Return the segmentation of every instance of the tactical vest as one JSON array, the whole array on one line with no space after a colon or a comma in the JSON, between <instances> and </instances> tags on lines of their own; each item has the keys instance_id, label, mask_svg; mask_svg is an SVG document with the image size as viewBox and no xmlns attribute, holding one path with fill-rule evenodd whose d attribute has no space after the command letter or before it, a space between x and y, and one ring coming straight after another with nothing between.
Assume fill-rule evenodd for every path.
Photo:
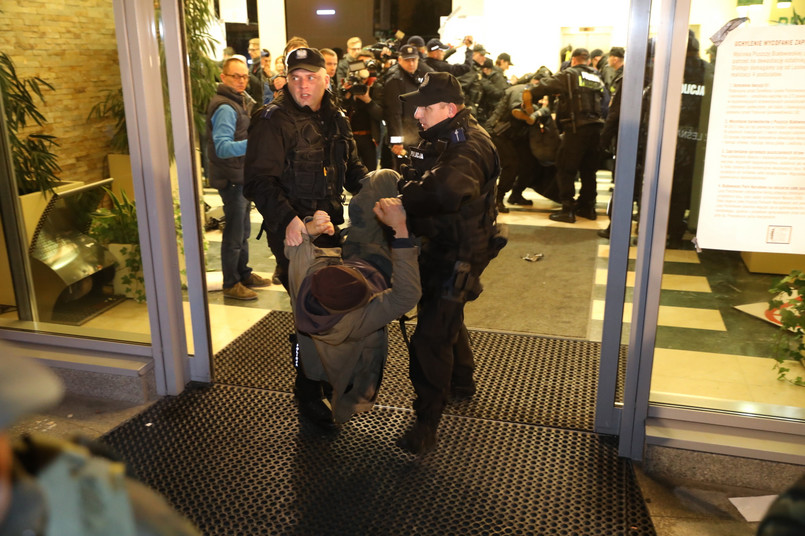
<instances>
[{"instance_id":1,"label":"tactical vest","mask_svg":"<svg viewBox=\"0 0 805 536\"><path fill-rule=\"evenodd\" d=\"M211 120L214 114L220 106L225 104L233 107L237 113L236 129L234 135L234 141L239 141L247 139L250 116L251 100L248 106L244 106L245 94L239 94L227 86L220 84L215 95L208 106L206 123L207 129L207 152L209 164L207 171L207 175L210 186L221 189L227 187L229 183L238 184L243 184L244 180L243 172L245 156L241 156L230 158L220 158L216 155L212 133L213 129Z\"/></svg>"},{"instance_id":2,"label":"tactical vest","mask_svg":"<svg viewBox=\"0 0 805 536\"><path fill-rule=\"evenodd\" d=\"M572 129L576 127L597 123L602 124L601 108L604 91L604 82L594 70L586 66L580 65L566 69L568 76L568 96L560 98L558 114L561 123Z\"/></svg>"},{"instance_id":3,"label":"tactical vest","mask_svg":"<svg viewBox=\"0 0 805 536\"><path fill-rule=\"evenodd\" d=\"M282 108L290 117L290 122L295 130L295 144L286 156L286 165L279 180L292 202L300 209L300 214L311 215L318 209L324 209L322 203L326 204L333 223L337 225L344 223L342 204L344 200L343 191L345 182L350 145L352 138L351 130L344 114L341 110L334 111L328 120L319 114L305 113L297 109L293 103L283 103ZM275 100L265 106L261 112L267 119L281 106Z\"/></svg>"}]
</instances>

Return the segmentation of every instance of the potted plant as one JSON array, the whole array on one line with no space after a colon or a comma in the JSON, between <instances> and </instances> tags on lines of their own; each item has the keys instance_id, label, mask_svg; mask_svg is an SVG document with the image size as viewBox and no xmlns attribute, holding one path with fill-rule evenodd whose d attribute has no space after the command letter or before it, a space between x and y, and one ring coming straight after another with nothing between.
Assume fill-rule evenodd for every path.
<instances>
[{"instance_id":1,"label":"potted plant","mask_svg":"<svg viewBox=\"0 0 805 536\"><path fill-rule=\"evenodd\" d=\"M93 214L93 220L89 234L107 248L114 259L116 264L115 278L113 284L115 294L121 294L134 299L139 303L145 302L145 288L142 267L142 260L139 242L136 207L123 190L119 199L109 188L104 188L111 206L97 209Z\"/></svg>"},{"instance_id":2,"label":"potted plant","mask_svg":"<svg viewBox=\"0 0 805 536\"><path fill-rule=\"evenodd\" d=\"M0 86L11 148L14 171L20 195L40 191L44 193L52 191L54 187L60 183L56 173L62 170L57 161L57 156L51 149L59 146L54 135L33 132L20 136L20 131L34 124L42 128L48 121L39 110L36 101L44 102L43 89L54 90L53 86L39 77L19 78L13 61L6 53L0 53Z\"/></svg>"},{"instance_id":3,"label":"potted plant","mask_svg":"<svg viewBox=\"0 0 805 536\"><path fill-rule=\"evenodd\" d=\"M805 302L802 297L805 293L805 273L801 270L793 270L769 290L774 296L769 303L769 309L775 318L779 320L780 328L776 345L777 352L775 368L778 373L778 379L786 381L796 385L805 387L805 380L800 369L805 367L805 330L803 326L805 317ZM797 365L798 372L793 372L790 367Z\"/></svg>"}]
</instances>

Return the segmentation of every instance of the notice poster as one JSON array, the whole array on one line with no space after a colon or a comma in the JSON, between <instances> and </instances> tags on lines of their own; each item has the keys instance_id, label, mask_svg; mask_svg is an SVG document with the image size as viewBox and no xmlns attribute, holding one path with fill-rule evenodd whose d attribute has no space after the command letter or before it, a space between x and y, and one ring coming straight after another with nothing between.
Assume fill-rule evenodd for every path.
<instances>
[{"instance_id":1,"label":"notice poster","mask_svg":"<svg viewBox=\"0 0 805 536\"><path fill-rule=\"evenodd\" d=\"M700 248L742 251L805 254L805 61L805 26L781 26L767 27L741 27L731 32L718 48L707 143L697 240Z\"/></svg>"}]
</instances>

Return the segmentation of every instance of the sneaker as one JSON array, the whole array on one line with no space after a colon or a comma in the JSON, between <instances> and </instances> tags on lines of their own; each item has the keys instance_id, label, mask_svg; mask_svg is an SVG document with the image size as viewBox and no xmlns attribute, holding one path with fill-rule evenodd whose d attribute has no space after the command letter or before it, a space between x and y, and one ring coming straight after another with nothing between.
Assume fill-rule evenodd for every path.
<instances>
[{"instance_id":1,"label":"sneaker","mask_svg":"<svg viewBox=\"0 0 805 536\"><path fill-rule=\"evenodd\" d=\"M417 419L414 425L398 440L397 445L407 452L417 455L424 454L434 449L437 442L436 427L421 420Z\"/></svg>"},{"instance_id":2,"label":"sneaker","mask_svg":"<svg viewBox=\"0 0 805 536\"><path fill-rule=\"evenodd\" d=\"M242 281L242 284L249 288L260 287L266 287L272 284L271 280L262 277L252 272L247 280Z\"/></svg>"},{"instance_id":3,"label":"sneaker","mask_svg":"<svg viewBox=\"0 0 805 536\"><path fill-rule=\"evenodd\" d=\"M251 290L242 284L237 282L235 285L229 288L223 289L223 293L225 298L229 298L241 300L254 300L258 297L257 293Z\"/></svg>"},{"instance_id":4,"label":"sneaker","mask_svg":"<svg viewBox=\"0 0 805 536\"><path fill-rule=\"evenodd\" d=\"M529 206L533 206L533 201L530 200L523 197L522 195L510 194L507 201L508 204L516 205Z\"/></svg>"}]
</instances>

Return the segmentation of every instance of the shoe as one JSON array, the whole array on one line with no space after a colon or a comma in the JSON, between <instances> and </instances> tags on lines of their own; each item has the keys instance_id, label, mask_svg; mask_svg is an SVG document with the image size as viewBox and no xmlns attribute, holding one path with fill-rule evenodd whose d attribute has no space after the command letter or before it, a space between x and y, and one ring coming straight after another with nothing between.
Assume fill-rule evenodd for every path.
<instances>
[{"instance_id":1,"label":"shoe","mask_svg":"<svg viewBox=\"0 0 805 536\"><path fill-rule=\"evenodd\" d=\"M459 403L464 401L469 400L475 395L476 389L474 385L471 385L467 387L451 387L450 392L450 396L447 404L455 403Z\"/></svg>"},{"instance_id":2,"label":"shoe","mask_svg":"<svg viewBox=\"0 0 805 536\"><path fill-rule=\"evenodd\" d=\"M282 282L279 276L275 272L272 276L272 283L276 285L280 285L283 283Z\"/></svg>"},{"instance_id":3,"label":"shoe","mask_svg":"<svg viewBox=\"0 0 805 536\"><path fill-rule=\"evenodd\" d=\"M504 205L502 201L497 201L496 204L497 211L500 213L508 213L510 212L508 208Z\"/></svg>"},{"instance_id":4,"label":"shoe","mask_svg":"<svg viewBox=\"0 0 805 536\"><path fill-rule=\"evenodd\" d=\"M297 400L300 417L310 422L320 428L327 431L332 431L338 428L333 418L332 412L325 402L321 400L303 401Z\"/></svg>"},{"instance_id":5,"label":"shoe","mask_svg":"<svg viewBox=\"0 0 805 536\"><path fill-rule=\"evenodd\" d=\"M510 204L515 205L532 206L534 201L524 198L522 195L510 194L507 203Z\"/></svg>"},{"instance_id":6,"label":"shoe","mask_svg":"<svg viewBox=\"0 0 805 536\"><path fill-rule=\"evenodd\" d=\"M414 425L398 440L397 445L407 452L417 455L424 454L434 449L437 443L436 426L429 424L418 418Z\"/></svg>"},{"instance_id":7,"label":"shoe","mask_svg":"<svg viewBox=\"0 0 805 536\"><path fill-rule=\"evenodd\" d=\"M519 120L526 122L528 125L532 125L536 122L535 118L530 115L524 110L518 108L512 110L512 116Z\"/></svg>"},{"instance_id":8,"label":"shoe","mask_svg":"<svg viewBox=\"0 0 805 536\"><path fill-rule=\"evenodd\" d=\"M225 298L229 298L241 300L254 300L258 298L257 293L251 290L242 284L237 282L235 285L229 288L223 289L223 294Z\"/></svg>"},{"instance_id":9,"label":"shoe","mask_svg":"<svg viewBox=\"0 0 805 536\"><path fill-rule=\"evenodd\" d=\"M524 91L522 94L522 109L529 115L534 112L533 99L532 95L531 95L530 91Z\"/></svg>"},{"instance_id":10,"label":"shoe","mask_svg":"<svg viewBox=\"0 0 805 536\"><path fill-rule=\"evenodd\" d=\"M575 214L590 220L597 220L597 214L595 208L592 206L584 206L580 207L576 207Z\"/></svg>"},{"instance_id":11,"label":"shoe","mask_svg":"<svg viewBox=\"0 0 805 536\"><path fill-rule=\"evenodd\" d=\"M597 235L602 238L609 239L610 237L610 227L605 228L607 229L601 229L597 231Z\"/></svg>"},{"instance_id":12,"label":"shoe","mask_svg":"<svg viewBox=\"0 0 805 536\"><path fill-rule=\"evenodd\" d=\"M262 277L252 272L247 280L242 281L243 285L250 288L259 287L266 287L272 284L271 280Z\"/></svg>"},{"instance_id":13,"label":"shoe","mask_svg":"<svg viewBox=\"0 0 805 536\"><path fill-rule=\"evenodd\" d=\"M563 208L561 211L555 212L549 215L549 218L554 221L566 223L575 223L576 221L575 215L572 209Z\"/></svg>"}]
</instances>

